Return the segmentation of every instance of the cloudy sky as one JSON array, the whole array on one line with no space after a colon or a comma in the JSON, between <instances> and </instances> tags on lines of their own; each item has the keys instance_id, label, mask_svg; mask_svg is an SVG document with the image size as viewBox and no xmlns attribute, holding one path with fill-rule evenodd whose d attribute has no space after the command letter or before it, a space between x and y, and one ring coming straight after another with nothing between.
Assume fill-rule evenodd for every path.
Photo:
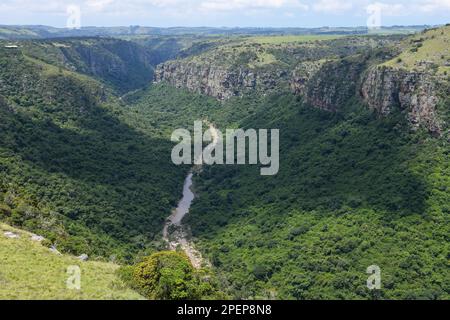
<instances>
[{"instance_id":1,"label":"cloudy sky","mask_svg":"<svg viewBox=\"0 0 450 320\"><path fill-rule=\"evenodd\" d=\"M80 7L82 26L103 26L134 25L168 27L173 26L225 26L232 27L236 26L245 27L251 26L266 27L306 27L329 26L359 26L366 25L369 17L374 12L369 8L381 8L381 25L445 24L450 22L450 0L382 0L378 1L364 0L68 0L0 0L0 24L40 24L61 27L66 26L68 19L68 8Z\"/></svg>"}]
</instances>

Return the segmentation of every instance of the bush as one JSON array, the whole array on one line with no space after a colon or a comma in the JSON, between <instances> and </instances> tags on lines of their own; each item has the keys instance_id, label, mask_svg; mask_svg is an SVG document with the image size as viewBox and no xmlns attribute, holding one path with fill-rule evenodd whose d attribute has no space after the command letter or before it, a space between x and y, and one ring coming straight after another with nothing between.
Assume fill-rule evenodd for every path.
<instances>
[{"instance_id":1,"label":"bush","mask_svg":"<svg viewBox=\"0 0 450 320\"><path fill-rule=\"evenodd\" d=\"M125 266L123 266L118 269L117 272L118 277L125 283L130 285L131 287L136 288L137 288L137 284L134 281L134 267L129 265Z\"/></svg>"},{"instance_id":2,"label":"bush","mask_svg":"<svg viewBox=\"0 0 450 320\"><path fill-rule=\"evenodd\" d=\"M152 255L143 262L134 267L133 279L140 293L151 299L167 299L176 300L193 298L190 285L193 279L193 268L187 257L181 254L174 252L162 252Z\"/></svg>"},{"instance_id":3,"label":"bush","mask_svg":"<svg viewBox=\"0 0 450 320\"><path fill-rule=\"evenodd\" d=\"M119 272L122 279L140 293L150 299L165 300L184 300L224 298L224 296L214 288L212 277L204 270L195 270L187 256L183 253L165 251L153 254L142 262L133 267L123 267Z\"/></svg>"},{"instance_id":4,"label":"bush","mask_svg":"<svg viewBox=\"0 0 450 320\"><path fill-rule=\"evenodd\" d=\"M267 266L263 265L257 265L253 268L253 272L252 272L255 278L262 281L267 279L267 278L271 276L271 272Z\"/></svg>"},{"instance_id":5,"label":"bush","mask_svg":"<svg viewBox=\"0 0 450 320\"><path fill-rule=\"evenodd\" d=\"M10 207L4 204L0 204L0 219L11 216L12 212Z\"/></svg>"}]
</instances>

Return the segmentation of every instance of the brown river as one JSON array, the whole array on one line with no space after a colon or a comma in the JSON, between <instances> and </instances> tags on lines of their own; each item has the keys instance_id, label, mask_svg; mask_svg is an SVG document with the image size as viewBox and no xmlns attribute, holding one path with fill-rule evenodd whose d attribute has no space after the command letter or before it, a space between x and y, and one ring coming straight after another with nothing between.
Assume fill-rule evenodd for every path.
<instances>
[{"instance_id":1,"label":"brown river","mask_svg":"<svg viewBox=\"0 0 450 320\"><path fill-rule=\"evenodd\" d=\"M163 239L168 243L169 249L174 251L178 249L184 251L191 261L191 262L195 268L200 268L204 265L209 265L209 262L204 259L199 251L195 247L193 243L188 238L188 233L189 227L183 224L183 220L189 212L191 205L195 198L194 192L192 191L193 183L194 167L189 173L184 182L182 198L178 204L177 208L173 210L172 214L167 218L163 231ZM209 124L214 146L219 140L219 135L217 129L211 124Z\"/></svg>"}]
</instances>

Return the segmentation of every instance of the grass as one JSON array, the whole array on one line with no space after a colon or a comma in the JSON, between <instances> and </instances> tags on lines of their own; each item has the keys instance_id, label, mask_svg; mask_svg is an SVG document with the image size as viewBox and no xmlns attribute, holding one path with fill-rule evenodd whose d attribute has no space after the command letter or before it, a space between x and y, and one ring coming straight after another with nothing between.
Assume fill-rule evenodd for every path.
<instances>
[{"instance_id":1,"label":"grass","mask_svg":"<svg viewBox=\"0 0 450 320\"><path fill-rule=\"evenodd\" d=\"M37 65L41 68L43 75L48 77L51 76L62 75L68 77L72 77L84 82L89 83L90 86L101 86L101 84L92 78L88 76L59 67L49 64L46 62L32 57L24 54L24 58L28 61Z\"/></svg>"},{"instance_id":2,"label":"grass","mask_svg":"<svg viewBox=\"0 0 450 320\"><path fill-rule=\"evenodd\" d=\"M262 67L269 64L275 63L278 61L275 56L267 52L260 52L262 53L258 53L257 60L252 63L249 64L250 69L251 68Z\"/></svg>"},{"instance_id":3,"label":"grass","mask_svg":"<svg viewBox=\"0 0 450 320\"><path fill-rule=\"evenodd\" d=\"M450 25L442 28L429 30L423 33L418 34L413 38L408 40L403 51L400 55L384 64L386 66L406 69L411 70L422 70L431 64L436 65L437 74L445 74L450 72L450 66L447 64L450 63Z\"/></svg>"},{"instance_id":4,"label":"grass","mask_svg":"<svg viewBox=\"0 0 450 320\"><path fill-rule=\"evenodd\" d=\"M269 44L282 44L287 43L306 42L315 41L334 40L343 36L337 35L289 35L287 36L270 36L252 37L247 40L248 43Z\"/></svg>"},{"instance_id":5,"label":"grass","mask_svg":"<svg viewBox=\"0 0 450 320\"><path fill-rule=\"evenodd\" d=\"M117 264L92 261L82 262L74 257L65 255L57 255L39 243L32 241L30 233L16 229L4 224L0 224L0 299L31 300L49 300L53 299L64 300L130 300L143 299L140 295L127 288L116 275L116 271L119 267ZM68 266L79 266L81 270L81 290L70 290L65 286L68 277L67 270ZM7 230L20 235L20 239L10 239L3 235Z\"/></svg>"}]
</instances>

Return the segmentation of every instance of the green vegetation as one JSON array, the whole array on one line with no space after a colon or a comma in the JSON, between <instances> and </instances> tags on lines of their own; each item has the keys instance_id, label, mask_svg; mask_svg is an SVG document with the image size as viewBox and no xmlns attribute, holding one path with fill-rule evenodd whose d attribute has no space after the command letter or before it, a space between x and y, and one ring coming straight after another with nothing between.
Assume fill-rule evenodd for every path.
<instances>
[{"instance_id":1,"label":"green vegetation","mask_svg":"<svg viewBox=\"0 0 450 320\"><path fill-rule=\"evenodd\" d=\"M107 257L113 254L120 259L132 260L136 252L161 247L160 234L163 222L177 202L187 168L175 167L170 160L171 142L154 134L155 130L147 122L137 130L124 122L130 118L125 107L111 93L95 80L30 59L23 55L20 50L1 49L0 66L0 116L2 120L0 124L0 202L4 206L0 214L0 219L44 236L54 243L60 250L78 255L83 253Z\"/></svg>"},{"instance_id":2,"label":"green vegetation","mask_svg":"<svg viewBox=\"0 0 450 320\"><path fill-rule=\"evenodd\" d=\"M26 55L53 65L57 67L74 71L91 76L106 83L122 94L123 93L147 86L153 77L153 67L157 64L163 61L161 57L156 57L143 47L133 42L116 39L88 38L63 39L32 41L24 41L20 42L20 48Z\"/></svg>"},{"instance_id":3,"label":"green vegetation","mask_svg":"<svg viewBox=\"0 0 450 320\"><path fill-rule=\"evenodd\" d=\"M163 251L152 255L140 263L132 267L125 267L120 270L123 279L144 296L154 300L192 300L222 298L214 287L213 279L204 271L198 271L194 269L187 256L182 253Z\"/></svg>"},{"instance_id":4,"label":"green vegetation","mask_svg":"<svg viewBox=\"0 0 450 320\"><path fill-rule=\"evenodd\" d=\"M433 139L425 131L411 132L402 113L398 112L387 118L379 118L353 97L337 114L310 108L299 98L285 92L264 97L253 95L221 102L164 85L158 85L139 97L139 102L132 107L138 118L149 119L151 114L165 127L168 136L173 128L192 126L193 121L206 117L220 128L240 127L249 128L281 128L281 170L276 177L260 177L258 167L240 166L207 166L195 180L197 199L186 222L192 229L193 238L213 265L215 273L225 277L222 289L235 298L319 299L449 299L448 247L449 221L449 165L447 160L450 150L445 138ZM366 288L366 268L374 263L382 268L383 289L375 294Z\"/></svg>"},{"instance_id":5,"label":"green vegetation","mask_svg":"<svg viewBox=\"0 0 450 320\"><path fill-rule=\"evenodd\" d=\"M103 299L107 300L114 299L144 299L139 294L127 288L117 275L117 270L119 266L112 263L97 262L93 261L82 262L74 257L52 253L49 249L31 240L31 234L0 223L0 281L0 299L41 300L55 300L68 299L72 300L83 299ZM69 266L79 266L81 271L81 290L72 290L67 288L66 281L70 275L66 272ZM4 236L4 232L12 232L21 237L17 239L10 239Z\"/></svg>"},{"instance_id":6,"label":"green vegetation","mask_svg":"<svg viewBox=\"0 0 450 320\"><path fill-rule=\"evenodd\" d=\"M439 74L447 75L450 71L450 26L445 26L445 27L427 30L413 37L407 39L403 45L403 51L398 57L385 63L385 65L398 68L403 68L408 70L427 71L435 71Z\"/></svg>"},{"instance_id":7,"label":"green vegetation","mask_svg":"<svg viewBox=\"0 0 450 320\"><path fill-rule=\"evenodd\" d=\"M43 246L28 239L31 234L0 224L0 249L0 297L11 299L71 299L142 298L138 294L124 287L124 282L148 299L276 298L281 299L450 299L449 249L450 177L448 136L434 137L421 130L411 131L403 111L394 107L387 118L376 115L360 102L354 79L370 65L394 58L388 63L403 68L415 68L416 59L429 56L440 72L445 72L448 50L447 28L429 31L415 38L403 41L415 52L390 47L403 37L366 36L345 38L333 36L210 37L203 41L194 36L185 39L134 36L137 28L114 30L139 44L123 40L85 38L30 41L21 41L18 48L0 48L0 221L45 237L45 244L74 255L87 254L94 259L105 260L114 255L118 262L131 264L118 269L117 265L101 262L81 262L72 257L56 255ZM260 176L258 166L206 166L195 178L195 191L198 196L186 221L191 227L192 238L213 266L213 270L195 270L184 254L166 251L160 236L164 222L179 199L183 181L190 166L174 166L170 159L172 144L169 137L175 128L189 128L199 119L207 119L220 128L280 128L280 174L269 177ZM221 101L161 84L142 89L149 81L155 64L178 56L177 62L190 66L213 65L228 73L247 68L275 81L274 90L247 92L241 96ZM288 91L290 77L296 67L300 78L310 72L315 77L307 89L310 97L326 93L337 112L320 111ZM68 292L64 287L67 266L81 264L83 279L81 292ZM366 286L366 268L376 264L382 269L382 291L370 292ZM444 85L438 113L448 123L448 94ZM6 229L21 234L20 240L2 237ZM383 48L368 53L373 46ZM313 72L324 64L323 72Z\"/></svg>"},{"instance_id":8,"label":"green vegetation","mask_svg":"<svg viewBox=\"0 0 450 320\"><path fill-rule=\"evenodd\" d=\"M249 38L248 43L269 44L282 44L286 43L305 42L315 41L328 40L333 40L343 36L335 35L302 35L298 36L290 35L286 35L284 36L273 36L251 37Z\"/></svg>"},{"instance_id":9,"label":"green vegetation","mask_svg":"<svg viewBox=\"0 0 450 320\"><path fill-rule=\"evenodd\" d=\"M196 201L187 222L192 228L193 235L218 272L225 275L231 284L230 293L238 298L320 299L449 299L448 245L450 200L449 181L450 170L448 161L449 145L444 139L433 139L422 133L409 133L400 115L379 120L356 101L350 101L346 111L336 114L316 110L304 105L301 100L288 94L280 94L263 99L256 108L257 112L240 123L245 128L281 128L281 172L275 177L261 177L257 167L239 166L221 166L206 168L196 180L196 191L200 196ZM372 264L380 265L383 275L383 289L374 296L366 287L366 268ZM250 101L241 99L228 102L236 110ZM248 98L255 103L259 100Z\"/></svg>"}]
</instances>

